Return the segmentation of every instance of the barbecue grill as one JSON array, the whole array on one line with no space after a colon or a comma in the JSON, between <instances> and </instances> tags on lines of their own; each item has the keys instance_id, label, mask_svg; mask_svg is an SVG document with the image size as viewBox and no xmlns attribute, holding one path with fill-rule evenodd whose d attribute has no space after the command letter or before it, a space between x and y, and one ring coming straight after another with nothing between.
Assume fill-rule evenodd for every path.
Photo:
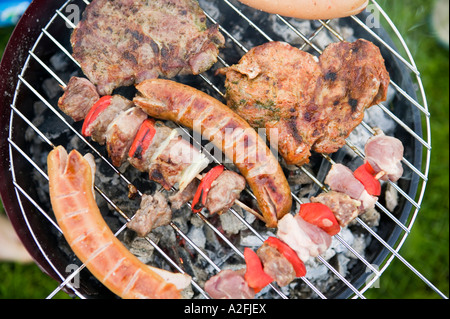
<instances>
[{"instance_id":1,"label":"barbecue grill","mask_svg":"<svg viewBox=\"0 0 450 319\"><path fill-rule=\"evenodd\" d=\"M307 193L293 184L294 208L311 196L327 190L323 181L332 164L338 161L350 166L360 164L364 156L363 140L374 134L375 127L384 127L405 144L404 175L398 183L389 183L383 188L386 192L377 203L376 210L380 217L376 225L360 216L352 227L355 238L363 238L364 248L359 248L360 241L349 240L341 233L333 238L346 256L351 255L351 264L344 272L337 257L318 256L314 268L324 270L318 278L306 277L297 279L294 286L284 289L271 285L260 293L259 298L364 298L365 291L374 285L393 260L397 258L441 297L448 298L402 257L399 251L411 230L421 206L427 183L431 151L430 120L426 98L420 75L410 51L394 24L376 1L370 1L369 11L345 19L321 21L301 21L256 11L233 0L201 0L200 3L210 23L218 23L227 41L226 48L222 50L217 65L207 72L198 76L178 77L176 80L198 88L223 101L224 93L223 78L213 75L216 68L235 64L251 47L273 40L286 41L313 54L319 55L328 43L364 37L379 46L391 77L389 101L373 107L376 113L369 114L350 137L342 150L329 156L314 154L310 165L295 170L285 169L288 176L301 176L308 189ZM47 190L46 157L53 146L60 145L95 154L103 178L95 180L98 199L103 205L102 213L112 229L121 240L127 241L126 222L136 209L136 203L126 197L130 185L136 186L139 195L156 190L156 185L145 181L131 168L114 168L108 159L104 148L84 138L80 133L81 125L72 121L57 108L57 100L71 75L82 75L79 65L71 56L70 35L88 1L75 0L43 1L36 0L30 6L17 26L4 55L1 66L1 128L1 197L7 213L23 243L41 269L60 284L47 297L52 298L60 289L80 298L115 297L88 272L66 244L53 216ZM219 218L201 213L196 217L201 224L224 248L223 256L217 257L175 220L170 224L177 246L188 246L187 251L160 245L160 237L148 236L143 242L153 250L153 260L158 266L192 275L192 270L187 261L193 259L209 271L209 277L227 266L243 262L243 244L237 236L222 232ZM243 226L241 230L261 245L267 235L266 230L233 207L230 212ZM193 274L193 294L199 298L208 298L202 287L204 279ZM375 11L396 36L395 43L373 17ZM214 162L219 163L219 159L202 147L202 141L192 140ZM123 88L118 91L125 96L134 94L133 88ZM181 127L187 138L193 138L193 133ZM252 193L243 194L251 200Z\"/></svg>"}]
</instances>

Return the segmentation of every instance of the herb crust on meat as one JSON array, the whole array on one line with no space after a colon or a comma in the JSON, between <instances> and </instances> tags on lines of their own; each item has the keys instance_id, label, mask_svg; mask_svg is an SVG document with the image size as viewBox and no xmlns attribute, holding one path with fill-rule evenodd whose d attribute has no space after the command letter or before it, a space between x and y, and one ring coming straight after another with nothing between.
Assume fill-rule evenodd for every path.
<instances>
[{"instance_id":1,"label":"herb crust on meat","mask_svg":"<svg viewBox=\"0 0 450 319\"><path fill-rule=\"evenodd\" d=\"M227 105L245 119L255 128L264 128L270 131L269 137L274 134L273 129L277 134L277 141L270 141L287 163L293 165L302 165L308 163L312 150L327 154L334 153L345 144L345 140L354 128L362 121L365 109L386 99L389 82L389 75L378 47L368 41L360 39L352 43L346 42L334 43L327 47L318 60L312 55L282 42L269 42L250 50L236 65L220 69L218 73L226 75L226 93Z\"/></svg>"},{"instance_id":2,"label":"herb crust on meat","mask_svg":"<svg viewBox=\"0 0 450 319\"><path fill-rule=\"evenodd\" d=\"M207 70L216 62L220 47L224 45L225 41L216 24L208 28L206 22L206 17L196 0L162 0L142 1L120 0L94 0L87 7L80 22L75 29L71 37L71 42L73 49L73 57L79 62L84 73L97 87L98 92L102 95L110 95L115 88L132 85L141 82L146 79L156 78L160 76L170 78L178 75L199 74Z\"/></svg>"}]
</instances>

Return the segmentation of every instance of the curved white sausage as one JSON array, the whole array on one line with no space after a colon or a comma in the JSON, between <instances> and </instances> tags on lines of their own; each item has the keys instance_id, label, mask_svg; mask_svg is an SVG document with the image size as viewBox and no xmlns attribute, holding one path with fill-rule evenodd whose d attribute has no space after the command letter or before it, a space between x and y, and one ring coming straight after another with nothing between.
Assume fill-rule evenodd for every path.
<instances>
[{"instance_id":1,"label":"curved white sausage","mask_svg":"<svg viewBox=\"0 0 450 319\"><path fill-rule=\"evenodd\" d=\"M68 154L62 146L58 146L48 154L48 168L50 197L54 213L58 223L67 241L74 252L96 278L114 293L123 298L129 298L176 299L181 298L180 290L173 284L162 278L159 274L143 263L126 248L115 236L102 217L94 197L93 188L93 173L92 162L84 157L78 152L74 150Z\"/></svg>"},{"instance_id":2,"label":"curved white sausage","mask_svg":"<svg viewBox=\"0 0 450 319\"><path fill-rule=\"evenodd\" d=\"M312 20L319 19L330 19L351 16L359 13L365 9L368 4L368 0L238 0L241 2L249 6L269 13L278 14L285 16L303 19L308 19Z\"/></svg>"}]
</instances>

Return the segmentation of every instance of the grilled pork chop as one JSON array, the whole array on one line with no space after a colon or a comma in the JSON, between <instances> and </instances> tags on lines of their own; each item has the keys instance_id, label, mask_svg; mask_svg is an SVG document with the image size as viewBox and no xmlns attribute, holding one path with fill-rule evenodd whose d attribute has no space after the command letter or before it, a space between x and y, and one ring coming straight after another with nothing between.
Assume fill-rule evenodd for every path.
<instances>
[{"instance_id":1,"label":"grilled pork chop","mask_svg":"<svg viewBox=\"0 0 450 319\"><path fill-rule=\"evenodd\" d=\"M255 128L277 129L278 141L271 141L288 164L301 165L308 163L311 149L320 153L333 153L343 146L348 135L362 121L365 109L386 99L389 80L389 75L378 47L365 40L358 40L353 43L343 42L332 44L326 48L318 60L309 54L282 42L270 42L254 48L247 53L238 64L227 68L220 69L219 73L226 74L226 96L228 105Z\"/></svg>"},{"instance_id":2,"label":"grilled pork chop","mask_svg":"<svg viewBox=\"0 0 450 319\"><path fill-rule=\"evenodd\" d=\"M161 76L169 78L179 75L192 74L198 74L207 70L217 61L218 51L224 44L225 40L216 25L207 28L205 15L196 0L156 0L148 1L114 0L94 0L87 7L80 22L75 29L71 37L71 42L73 49L73 57L79 62L84 73L96 86L100 95L110 95L115 88L139 83L144 80Z\"/></svg>"}]
</instances>

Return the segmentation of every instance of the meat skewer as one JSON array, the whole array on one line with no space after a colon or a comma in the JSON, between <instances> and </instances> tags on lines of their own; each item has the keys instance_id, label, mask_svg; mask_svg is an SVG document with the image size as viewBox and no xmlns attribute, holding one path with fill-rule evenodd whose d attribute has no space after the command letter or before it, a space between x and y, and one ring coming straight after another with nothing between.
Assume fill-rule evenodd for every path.
<instances>
[{"instance_id":1,"label":"meat skewer","mask_svg":"<svg viewBox=\"0 0 450 319\"><path fill-rule=\"evenodd\" d=\"M375 129L376 134L368 140L365 146L365 156L366 154L365 162L370 164L377 178L385 181L388 180L395 182L403 175L403 168L401 163L404 153L404 147L401 141L394 137L387 136L379 129Z\"/></svg>"},{"instance_id":2,"label":"meat skewer","mask_svg":"<svg viewBox=\"0 0 450 319\"><path fill-rule=\"evenodd\" d=\"M208 165L208 160L189 143L181 137L177 130L169 128L162 122L147 118L147 115L138 108L134 107L132 102L121 96L115 95L113 96L105 96L98 100L87 113L82 130L83 135L88 136L100 144L105 144L115 166L119 166L127 160L138 170L149 172L149 178L161 184L165 190L172 190L173 186L178 183L180 194L196 178L200 177L199 173ZM245 185L245 179L231 171L226 173L215 182L210 197L219 194L216 198L208 201L206 207L212 213L225 211L235 202L245 208L262 220L262 216L239 201L238 197ZM69 84L66 88L63 96L60 100L75 105L86 94L96 88L88 81L72 80L71 83L83 83L85 89ZM66 108L61 105L68 116L75 118L79 112L76 108ZM187 192L183 203L175 204L179 206L191 199L194 194ZM72 91L76 88L76 92Z\"/></svg>"},{"instance_id":3,"label":"meat skewer","mask_svg":"<svg viewBox=\"0 0 450 319\"><path fill-rule=\"evenodd\" d=\"M199 74L209 69L217 60L219 49L224 46L225 40L217 25L208 26L206 18L197 0L180 0L124 1L93 0L86 8L83 13L82 18L72 33L70 40L73 50L73 56L79 63L84 73L97 88L98 92L102 95L111 95L114 89L123 86L128 86L142 81L160 76L170 78L178 75Z\"/></svg>"},{"instance_id":4,"label":"meat skewer","mask_svg":"<svg viewBox=\"0 0 450 319\"><path fill-rule=\"evenodd\" d=\"M364 160L364 164L357 168L354 172L340 164L334 164L332 168L325 179L325 183L330 186L331 191L311 198L311 202L320 202L330 207L338 220L341 226L345 227L354 219L365 212L367 208L372 208L377 200L377 196L381 195L381 185L380 180L395 182L402 176L403 172L401 161L403 157L404 149L403 144L396 137L386 136L380 129L375 129L376 134L367 141L365 145L365 150L366 156Z\"/></svg>"},{"instance_id":5,"label":"meat skewer","mask_svg":"<svg viewBox=\"0 0 450 319\"><path fill-rule=\"evenodd\" d=\"M289 249L294 249L296 255L306 261L312 256L316 256L328 248L331 236L340 231L339 227L345 227L354 219L365 212L361 201L351 198L348 193L363 200L374 196L367 194L361 196L366 189L362 192L360 187L366 188L367 183L362 183L355 177L351 176L352 171L340 164L335 164L329 175L334 187L341 191L332 190L311 198L311 203L301 205L299 214L294 217L288 214L279 221L277 237L289 245ZM288 263L282 258L278 252L268 247L267 241L258 249L257 254L263 266L257 270L256 278L266 278L255 282L255 278L251 278L247 286L240 286L242 291L233 291L235 297L250 298L243 292L247 291L249 285L257 291L269 282L275 281L282 286L288 284L297 277L301 277L302 273L293 274L290 265L296 265L295 260ZM371 138L366 144L366 150L370 149L376 161L381 161L384 167L393 169L388 171L398 173L390 175L384 171L374 170L367 159L353 174L358 176L357 171L361 169L367 172L372 179L376 181L384 176L391 176L391 181L397 181L401 158L403 157L403 148L400 141L392 137L386 137L381 131L377 130L377 135ZM206 291L214 295L225 296L231 291L228 286L211 285L209 281L216 282L231 275L222 272L211 278L205 286ZM334 223L330 221L333 214L335 218ZM343 173L339 180L339 172ZM318 208L317 204L324 206ZM250 263L246 267L252 267ZM238 276L239 272L233 275Z\"/></svg>"}]
</instances>

